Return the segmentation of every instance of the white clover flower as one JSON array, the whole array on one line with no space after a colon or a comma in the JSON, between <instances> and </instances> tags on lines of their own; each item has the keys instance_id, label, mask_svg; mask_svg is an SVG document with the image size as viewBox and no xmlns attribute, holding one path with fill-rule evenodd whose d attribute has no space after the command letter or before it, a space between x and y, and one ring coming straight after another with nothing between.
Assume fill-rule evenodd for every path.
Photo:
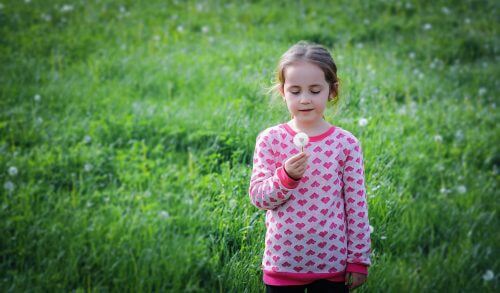
<instances>
[{"instance_id":1,"label":"white clover flower","mask_svg":"<svg viewBox=\"0 0 500 293\"><path fill-rule=\"evenodd\" d=\"M368 121L366 118L361 118L358 123L359 125L359 126L363 127L367 125Z\"/></svg>"},{"instance_id":2,"label":"white clover flower","mask_svg":"<svg viewBox=\"0 0 500 293\"><path fill-rule=\"evenodd\" d=\"M447 15L450 14L450 11L448 7L442 7L441 11L445 14Z\"/></svg>"},{"instance_id":3,"label":"white clover flower","mask_svg":"<svg viewBox=\"0 0 500 293\"><path fill-rule=\"evenodd\" d=\"M442 194L446 194L450 193L450 190L444 187L443 186L440 190L440 191Z\"/></svg>"},{"instance_id":4,"label":"white clover flower","mask_svg":"<svg viewBox=\"0 0 500 293\"><path fill-rule=\"evenodd\" d=\"M205 34L209 32L209 30L210 30L208 26L203 26L201 29L202 33L206 33Z\"/></svg>"},{"instance_id":5,"label":"white clover flower","mask_svg":"<svg viewBox=\"0 0 500 293\"><path fill-rule=\"evenodd\" d=\"M304 132L300 132L296 134L293 139L293 143L298 147L302 148L303 151L303 147L307 145L309 141L309 137Z\"/></svg>"},{"instance_id":6,"label":"white clover flower","mask_svg":"<svg viewBox=\"0 0 500 293\"><path fill-rule=\"evenodd\" d=\"M439 143L443 142L441 141L443 140L441 135L438 134L434 136L434 140Z\"/></svg>"},{"instance_id":7,"label":"white clover flower","mask_svg":"<svg viewBox=\"0 0 500 293\"><path fill-rule=\"evenodd\" d=\"M109 197L105 197L104 200L104 202L108 203L110 199Z\"/></svg>"},{"instance_id":8,"label":"white clover flower","mask_svg":"<svg viewBox=\"0 0 500 293\"><path fill-rule=\"evenodd\" d=\"M12 176L16 176L18 173L18 171L16 167L15 166L11 166L8 170L9 175Z\"/></svg>"},{"instance_id":9,"label":"white clover flower","mask_svg":"<svg viewBox=\"0 0 500 293\"><path fill-rule=\"evenodd\" d=\"M85 143L90 143L92 139L91 138L89 135L85 135L84 140Z\"/></svg>"},{"instance_id":10,"label":"white clover flower","mask_svg":"<svg viewBox=\"0 0 500 293\"><path fill-rule=\"evenodd\" d=\"M466 24L470 24L471 22L472 21L468 18L465 18L465 22Z\"/></svg>"},{"instance_id":11,"label":"white clover flower","mask_svg":"<svg viewBox=\"0 0 500 293\"><path fill-rule=\"evenodd\" d=\"M360 42L356 44L356 48L360 49L363 48L364 44L363 46L363 43Z\"/></svg>"},{"instance_id":12,"label":"white clover flower","mask_svg":"<svg viewBox=\"0 0 500 293\"><path fill-rule=\"evenodd\" d=\"M166 211L160 211L158 214L160 218L165 219L169 218L170 216L168 212Z\"/></svg>"},{"instance_id":13,"label":"white clover flower","mask_svg":"<svg viewBox=\"0 0 500 293\"><path fill-rule=\"evenodd\" d=\"M463 185L461 185L457 187L457 191L461 194L463 194L467 192L467 188Z\"/></svg>"},{"instance_id":14,"label":"white clover flower","mask_svg":"<svg viewBox=\"0 0 500 293\"><path fill-rule=\"evenodd\" d=\"M177 31L179 32L183 32L184 31L184 27L182 25L178 25L180 26L177 26Z\"/></svg>"},{"instance_id":15,"label":"white clover flower","mask_svg":"<svg viewBox=\"0 0 500 293\"><path fill-rule=\"evenodd\" d=\"M37 102L39 102L41 100L41 96L38 94L37 94L34 96L34 100Z\"/></svg>"},{"instance_id":16,"label":"white clover flower","mask_svg":"<svg viewBox=\"0 0 500 293\"><path fill-rule=\"evenodd\" d=\"M483 87L479 88L478 94L481 96L483 96L487 91L487 89Z\"/></svg>"},{"instance_id":17,"label":"white clover flower","mask_svg":"<svg viewBox=\"0 0 500 293\"><path fill-rule=\"evenodd\" d=\"M84 170L87 172L91 171L93 168L92 164L88 163L87 162L84 166Z\"/></svg>"},{"instance_id":18,"label":"white clover flower","mask_svg":"<svg viewBox=\"0 0 500 293\"><path fill-rule=\"evenodd\" d=\"M380 240L383 240L388 239L386 238L388 237L384 236L379 237L382 239Z\"/></svg>"},{"instance_id":19,"label":"white clover flower","mask_svg":"<svg viewBox=\"0 0 500 293\"><path fill-rule=\"evenodd\" d=\"M8 181L4 183L4 189L5 189L9 191L13 191L15 188L14 182L13 184L11 181Z\"/></svg>"},{"instance_id":20,"label":"white clover flower","mask_svg":"<svg viewBox=\"0 0 500 293\"><path fill-rule=\"evenodd\" d=\"M120 13L125 13L126 12L126 8L122 5L120 5L119 10Z\"/></svg>"},{"instance_id":21,"label":"white clover flower","mask_svg":"<svg viewBox=\"0 0 500 293\"><path fill-rule=\"evenodd\" d=\"M423 25L423 29L426 30L430 30L432 27L432 25L428 23L427 23Z\"/></svg>"},{"instance_id":22,"label":"white clover flower","mask_svg":"<svg viewBox=\"0 0 500 293\"><path fill-rule=\"evenodd\" d=\"M409 54L409 58L412 59L413 59L417 56L416 55L414 52L410 52Z\"/></svg>"},{"instance_id":23,"label":"white clover flower","mask_svg":"<svg viewBox=\"0 0 500 293\"><path fill-rule=\"evenodd\" d=\"M62 12L69 12L73 10L74 9L73 5L66 4L62 6L60 10Z\"/></svg>"},{"instance_id":24,"label":"white clover flower","mask_svg":"<svg viewBox=\"0 0 500 293\"><path fill-rule=\"evenodd\" d=\"M374 229L372 225L369 225L369 229L370 233L373 233Z\"/></svg>"},{"instance_id":25,"label":"white clover flower","mask_svg":"<svg viewBox=\"0 0 500 293\"><path fill-rule=\"evenodd\" d=\"M493 280L495 276L492 270L487 270L483 275L482 277L484 281L489 281Z\"/></svg>"},{"instance_id":26,"label":"white clover flower","mask_svg":"<svg viewBox=\"0 0 500 293\"><path fill-rule=\"evenodd\" d=\"M92 207L93 203L91 201L87 201L86 206L88 208Z\"/></svg>"}]
</instances>

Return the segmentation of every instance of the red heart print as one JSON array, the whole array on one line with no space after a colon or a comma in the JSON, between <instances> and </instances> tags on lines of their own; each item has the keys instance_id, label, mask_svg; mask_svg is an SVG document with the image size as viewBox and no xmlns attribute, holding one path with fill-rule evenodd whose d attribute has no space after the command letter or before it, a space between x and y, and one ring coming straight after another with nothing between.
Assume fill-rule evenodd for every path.
<instances>
[{"instance_id":1,"label":"red heart print","mask_svg":"<svg viewBox=\"0 0 500 293\"><path fill-rule=\"evenodd\" d=\"M303 195L309 190L306 188L301 188L298 190L299 192L300 193Z\"/></svg>"},{"instance_id":2,"label":"red heart print","mask_svg":"<svg viewBox=\"0 0 500 293\"><path fill-rule=\"evenodd\" d=\"M327 220L322 220L321 222L320 220L320 224L323 228L325 224L326 224Z\"/></svg>"},{"instance_id":3,"label":"red heart print","mask_svg":"<svg viewBox=\"0 0 500 293\"><path fill-rule=\"evenodd\" d=\"M311 228L307 231L309 234L313 234L317 232L317 230L313 228Z\"/></svg>"},{"instance_id":4,"label":"red heart print","mask_svg":"<svg viewBox=\"0 0 500 293\"><path fill-rule=\"evenodd\" d=\"M327 162L323 164L324 167L328 169L332 166L333 163L331 162Z\"/></svg>"},{"instance_id":5,"label":"red heart print","mask_svg":"<svg viewBox=\"0 0 500 293\"><path fill-rule=\"evenodd\" d=\"M314 204L310 206L309 209L311 211L317 210L319 208Z\"/></svg>"},{"instance_id":6,"label":"red heart print","mask_svg":"<svg viewBox=\"0 0 500 293\"><path fill-rule=\"evenodd\" d=\"M289 229L287 229L284 233L287 235L291 235L293 232Z\"/></svg>"},{"instance_id":7,"label":"red heart print","mask_svg":"<svg viewBox=\"0 0 500 293\"><path fill-rule=\"evenodd\" d=\"M330 157L333 153L333 151L329 150L324 153L327 157Z\"/></svg>"},{"instance_id":8,"label":"red heart print","mask_svg":"<svg viewBox=\"0 0 500 293\"><path fill-rule=\"evenodd\" d=\"M328 197L324 197L320 200L325 204L327 204L329 202L330 198Z\"/></svg>"},{"instance_id":9,"label":"red heart print","mask_svg":"<svg viewBox=\"0 0 500 293\"><path fill-rule=\"evenodd\" d=\"M290 263L286 262L281 265L285 267L289 267L292 265Z\"/></svg>"},{"instance_id":10,"label":"red heart print","mask_svg":"<svg viewBox=\"0 0 500 293\"><path fill-rule=\"evenodd\" d=\"M366 246L363 244L359 244L355 246L357 249L361 249Z\"/></svg>"},{"instance_id":11,"label":"red heart print","mask_svg":"<svg viewBox=\"0 0 500 293\"><path fill-rule=\"evenodd\" d=\"M304 258L301 256L294 256L294 259L298 262L299 262Z\"/></svg>"},{"instance_id":12,"label":"red heart print","mask_svg":"<svg viewBox=\"0 0 500 293\"><path fill-rule=\"evenodd\" d=\"M327 236L325 235L329 232L325 230L325 231L320 232L319 235L322 237Z\"/></svg>"},{"instance_id":13,"label":"red heart print","mask_svg":"<svg viewBox=\"0 0 500 293\"><path fill-rule=\"evenodd\" d=\"M323 175L323 177L326 181L327 180L331 179L333 175L330 173Z\"/></svg>"},{"instance_id":14,"label":"red heart print","mask_svg":"<svg viewBox=\"0 0 500 293\"><path fill-rule=\"evenodd\" d=\"M304 206L307 202L307 200L303 199L299 200L298 199L298 204L302 206Z\"/></svg>"},{"instance_id":15,"label":"red heart print","mask_svg":"<svg viewBox=\"0 0 500 293\"><path fill-rule=\"evenodd\" d=\"M290 213L294 211L296 210L291 206L290 206L285 210Z\"/></svg>"},{"instance_id":16,"label":"red heart print","mask_svg":"<svg viewBox=\"0 0 500 293\"><path fill-rule=\"evenodd\" d=\"M320 264L316 267L321 270L325 268L326 266L326 264L322 263L323 264Z\"/></svg>"},{"instance_id":17,"label":"red heart print","mask_svg":"<svg viewBox=\"0 0 500 293\"><path fill-rule=\"evenodd\" d=\"M312 162L316 164L320 163L321 161L322 163L321 159L317 158L315 158Z\"/></svg>"},{"instance_id":18,"label":"red heart print","mask_svg":"<svg viewBox=\"0 0 500 293\"><path fill-rule=\"evenodd\" d=\"M300 241L301 240L305 237L303 234L298 234L294 236L296 237L295 238Z\"/></svg>"},{"instance_id":19,"label":"red heart print","mask_svg":"<svg viewBox=\"0 0 500 293\"><path fill-rule=\"evenodd\" d=\"M328 213L328 209L322 209L321 212L324 216L325 215Z\"/></svg>"},{"instance_id":20,"label":"red heart print","mask_svg":"<svg viewBox=\"0 0 500 293\"><path fill-rule=\"evenodd\" d=\"M322 258L326 257L327 254L325 253L319 253L317 256L321 259L324 259Z\"/></svg>"},{"instance_id":21,"label":"red heart print","mask_svg":"<svg viewBox=\"0 0 500 293\"><path fill-rule=\"evenodd\" d=\"M294 222L293 219L291 219L290 217L286 219L288 220L284 221L289 224L293 223Z\"/></svg>"},{"instance_id":22,"label":"red heart print","mask_svg":"<svg viewBox=\"0 0 500 293\"><path fill-rule=\"evenodd\" d=\"M327 185L326 185L322 187L322 191L323 190L326 192L330 190L331 188L331 186Z\"/></svg>"},{"instance_id":23,"label":"red heart print","mask_svg":"<svg viewBox=\"0 0 500 293\"><path fill-rule=\"evenodd\" d=\"M296 226L298 229L302 229L305 225L304 223L297 223Z\"/></svg>"},{"instance_id":24,"label":"red heart print","mask_svg":"<svg viewBox=\"0 0 500 293\"><path fill-rule=\"evenodd\" d=\"M273 248L277 251L279 251L281 248L281 246L279 245L274 245Z\"/></svg>"},{"instance_id":25,"label":"red heart print","mask_svg":"<svg viewBox=\"0 0 500 293\"><path fill-rule=\"evenodd\" d=\"M311 266L315 264L315 262L311 260L310 260L304 265L309 266Z\"/></svg>"},{"instance_id":26,"label":"red heart print","mask_svg":"<svg viewBox=\"0 0 500 293\"><path fill-rule=\"evenodd\" d=\"M291 255L292 254L288 251L286 251L282 254L286 257L287 257ZM288 242L290 242L289 240Z\"/></svg>"},{"instance_id":27,"label":"red heart print","mask_svg":"<svg viewBox=\"0 0 500 293\"><path fill-rule=\"evenodd\" d=\"M298 272L302 271L303 269L303 267L294 267L294 270Z\"/></svg>"},{"instance_id":28,"label":"red heart print","mask_svg":"<svg viewBox=\"0 0 500 293\"><path fill-rule=\"evenodd\" d=\"M310 197L311 199L318 198L319 198L319 195L317 193L313 192Z\"/></svg>"},{"instance_id":29,"label":"red heart print","mask_svg":"<svg viewBox=\"0 0 500 293\"><path fill-rule=\"evenodd\" d=\"M295 245L294 248L298 251L300 252L304 247L303 245Z\"/></svg>"},{"instance_id":30,"label":"red heart print","mask_svg":"<svg viewBox=\"0 0 500 293\"><path fill-rule=\"evenodd\" d=\"M306 243L310 245L316 243L316 241L315 240L311 238L312 239L309 239Z\"/></svg>"},{"instance_id":31,"label":"red heart print","mask_svg":"<svg viewBox=\"0 0 500 293\"><path fill-rule=\"evenodd\" d=\"M299 216L301 218L303 218L306 214L306 212L304 211L300 211L296 213L298 217Z\"/></svg>"},{"instance_id":32,"label":"red heart print","mask_svg":"<svg viewBox=\"0 0 500 293\"><path fill-rule=\"evenodd\" d=\"M274 262L278 262L280 258L281 257L276 255L272 257L274 261Z\"/></svg>"},{"instance_id":33,"label":"red heart print","mask_svg":"<svg viewBox=\"0 0 500 293\"><path fill-rule=\"evenodd\" d=\"M311 222L316 222L317 220L317 218L313 216L311 218L310 217L308 221Z\"/></svg>"},{"instance_id":34,"label":"red heart print","mask_svg":"<svg viewBox=\"0 0 500 293\"><path fill-rule=\"evenodd\" d=\"M322 173L318 170L316 169L311 173L316 176L317 175L321 174Z\"/></svg>"},{"instance_id":35,"label":"red heart print","mask_svg":"<svg viewBox=\"0 0 500 293\"><path fill-rule=\"evenodd\" d=\"M318 245L320 248L324 248L327 243L328 242L321 242L319 243L318 244ZM326 256L326 253L325 254Z\"/></svg>"},{"instance_id":36,"label":"red heart print","mask_svg":"<svg viewBox=\"0 0 500 293\"><path fill-rule=\"evenodd\" d=\"M310 256L311 255L315 255L315 252L312 250L310 250L306 252L306 255Z\"/></svg>"}]
</instances>

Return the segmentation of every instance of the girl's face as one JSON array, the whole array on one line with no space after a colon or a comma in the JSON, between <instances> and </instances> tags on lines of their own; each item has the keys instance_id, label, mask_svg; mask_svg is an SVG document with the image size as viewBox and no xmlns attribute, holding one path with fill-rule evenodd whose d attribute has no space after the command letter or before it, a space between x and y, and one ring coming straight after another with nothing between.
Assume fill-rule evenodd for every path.
<instances>
[{"instance_id":1,"label":"girl's face","mask_svg":"<svg viewBox=\"0 0 500 293\"><path fill-rule=\"evenodd\" d=\"M321 68L312 63L304 61L298 61L287 66L284 70L284 76L285 82L283 86L280 90L281 94L286 102L289 112L299 121L308 123L320 121L323 117L323 113L330 94L330 87Z\"/></svg>"}]
</instances>

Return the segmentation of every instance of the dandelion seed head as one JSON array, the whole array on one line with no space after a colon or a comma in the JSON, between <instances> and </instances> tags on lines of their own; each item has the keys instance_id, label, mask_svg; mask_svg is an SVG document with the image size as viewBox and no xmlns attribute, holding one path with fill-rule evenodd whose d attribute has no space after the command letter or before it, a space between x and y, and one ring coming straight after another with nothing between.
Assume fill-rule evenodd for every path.
<instances>
[{"instance_id":1,"label":"dandelion seed head","mask_svg":"<svg viewBox=\"0 0 500 293\"><path fill-rule=\"evenodd\" d=\"M84 170L87 172L90 172L93 168L92 164L88 163L87 162L84 166Z\"/></svg>"},{"instance_id":2,"label":"dandelion seed head","mask_svg":"<svg viewBox=\"0 0 500 293\"><path fill-rule=\"evenodd\" d=\"M184 31L184 27L182 25L178 25L177 27L177 31L179 32L183 32Z\"/></svg>"},{"instance_id":3,"label":"dandelion seed head","mask_svg":"<svg viewBox=\"0 0 500 293\"><path fill-rule=\"evenodd\" d=\"M203 26L201 29L202 33L206 34L206 32L207 34L210 30L208 26Z\"/></svg>"},{"instance_id":4,"label":"dandelion seed head","mask_svg":"<svg viewBox=\"0 0 500 293\"><path fill-rule=\"evenodd\" d=\"M438 134L434 136L434 138L435 142L439 143L443 142L441 141L443 140L441 135Z\"/></svg>"},{"instance_id":5,"label":"dandelion seed head","mask_svg":"<svg viewBox=\"0 0 500 293\"><path fill-rule=\"evenodd\" d=\"M491 270L487 270L483 275L482 277L484 281L489 281L493 280L495 276L493 271Z\"/></svg>"},{"instance_id":6,"label":"dandelion seed head","mask_svg":"<svg viewBox=\"0 0 500 293\"><path fill-rule=\"evenodd\" d=\"M364 127L368 124L368 120L365 118L361 118L358 122L359 126Z\"/></svg>"},{"instance_id":7,"label":"dandelion seed head","mask_svg":"<svg viewBox=\"0 0 500 293\"><path fill-rule=\"evenodd\" d=\"M38 94L37 94L34 96L34 100L37 102L39 102L41 100L41 96Z\"/></svg>"},{"instance_id":8,"label":"dandelion seed head","mask_svg":"<svg viewBox=\"0 0 500 293\"><path fill-rule=\"evenodd\" d=\"M4 189L5 189L9 191L13 191L15 188L15 184L13 183L14 182L8 181L4 183Z\"/></svg>"},{"instance_id":9,"label":"dandelion seed head","mask_svg":"<svg viewBox=\"0 0 500 293\"><path fill-rule=\"evenodd\" d=\"M427 23L423 25L423 29L426 30L430 30L432 27L433 26L429 23Z\"/></svg>"},{"instance_id":10,"label":"dandelion seed head","mask_svg":"<svg viewBox=\"0 0 500 293\"><path fill-rule=\"evenodd\" d=\"M10 168L9 166L8 172L10 176L16 176L18 174L18 170L15 166L11 166Z\"/></svg>"},{"instance_id":11,"label":"dandelion seed head","mask_svg":"<svg viewBox=\"0 0 500 293\"><path fill-rule=\"evenodd\" d=\"M369 225L369 229L370 233L373 233L374 229L372 225Z\"/></svg>"},{"instance_id":12,"label":"dandelion seed head","mask_svg":"<svg viewBox=\"0 0 500 293\"><path fill-rule=\"evenodd\" d=\"M158 213L158 214L160 218L165 219L169 218L170 216L168 212L167 211L163 211L163 210Z\"/></svg>"},{"instance_id":13,"label":"dandelion seed head","mask_svg":"<svg viewBox=\"0 0 500 293\"><path fill-rule=\"evenodd\" d=\"M383 240L388 239L386 238L388 237L384 236L379 237Z\"/></svg>"},{"instance_id":14,"label":"dandelion seed head","mask_svg":"<svg viewBox=\"0 0 500 293\"><path fill-rule=\"evenodd\" d=\"M73 11L74 7L73 5L65 4L61 7L60 11L63 12L69 12Z\"/></svg>"},{"instance_id":15,"label":"dandelion seed head","mask_svg":"<svg viewBox=\"0 0 500 293\"><path fill-rule=\"evenodd\" d=\"M457 191L461 194L463 194L467 192L467 188L463 185L461 185L457 187Z\"/></svg>"},{"instance_id":16,"label":"dandelion seed head","mask_svg":"<svg viewBox=\"0 0 500 293\"><path fill-rule=\"evenodd\" d=\"M413 52L410 52L408 55L410 59L414 59L416 56L417 55Z\"/></svg>"}]
</instances>

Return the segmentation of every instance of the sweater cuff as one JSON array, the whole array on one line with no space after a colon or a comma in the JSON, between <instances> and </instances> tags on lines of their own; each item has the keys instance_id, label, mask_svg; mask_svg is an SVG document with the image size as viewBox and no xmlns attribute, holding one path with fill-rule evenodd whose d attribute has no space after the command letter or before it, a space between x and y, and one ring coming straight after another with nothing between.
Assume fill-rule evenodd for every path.
<instances>
[{"instance_id":1,"label":"sweater cuff","mask_svg":"<svg viewBox=\"0 0 500 293\"><path fill-rule=\"evenodd\" d=\"M280 180L283 185L284 186L289 189L293 189L297 187L299 185L300 181L300 179L298 180L296 180L292 178L288 175L284 169L283 165L282 167L277 168L277 174Z\"/></svg>"},{"instance_id":2,"label":"sweater cuff","mask_svg":"<svg viewBox=\"0 0 500 293\"><path fill-rule=\"evenodd\" d=\"M347 266L346 271L349 272L354 272L363 274L367 275L368 273L368 266L363 264L351 263L347 263Z\"/></svg>"}]
</instances>

